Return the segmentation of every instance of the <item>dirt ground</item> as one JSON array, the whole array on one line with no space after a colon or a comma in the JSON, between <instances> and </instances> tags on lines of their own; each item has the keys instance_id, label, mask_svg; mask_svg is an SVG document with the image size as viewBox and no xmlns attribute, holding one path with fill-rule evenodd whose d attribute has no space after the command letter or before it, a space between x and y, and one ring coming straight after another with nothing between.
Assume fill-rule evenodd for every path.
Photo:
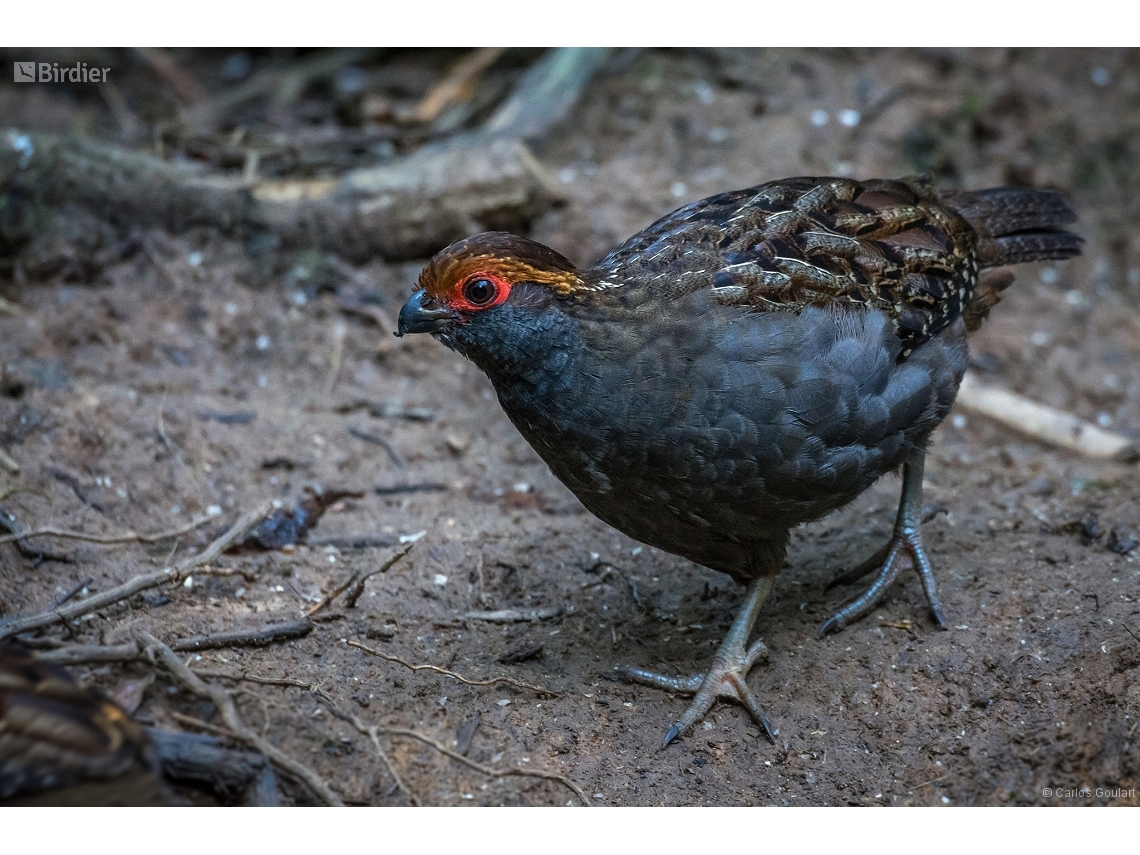
<instances>
[{"instance_id":1,"label":"dirt ground","mask_svg":"<svg viewBox=\"0 0 1140 855\"><path fill-rule=\"evenodd\" d=\"M39 278L0 267L0 286L13 307L0 317L0 446L21 468L0 471L1 506L25 527L50 525L96 533L165 530L217 508L219 526L270 497L292 504L310 487L362 491L336 504L295 551L227 556L219 562L249 576L201 577L193 587L158 589L38 635L114 645L146 629L164 640L295 619L350 574L389 559L402 536L422 534L407 557L371 580L354 608L331 607L308 636L263 648L205 651L193 664L315 682L368 725L416 729L451 747L463 736L469 759L494 768L554 772L576 782L596 805L843 805L1140 804L1140 564L1127 536L1140 530L1140 469L1056 451L957 410L936 433L926 469L926 504L943 508L923 529L952 629L935 630L917 577L906 573L874 616L820 641L815 630L855 589L824 590L825 581L882 545L892 526L900 481L886 477L850 507L795 532L787 565L756 627L772 653L748 680L779 734L770 745L738 706L718 705L698 729L661 751L662 734L684 709L686 699L608 679L614 667L633 664L687 674L703 669L743 597L729 578L633 541L592 518L546 468L501 412L488 381L471 365L424 335L395 340L392 323L421 263L350 265L317 251L282 251L267 259L238 238L203 229L135 235L141 249L94 268L72 244L44 248ZM1026 267L971 346L978 377L1140 440L1140 55L1133 51L668 51L623 53L590 86L572 116L534 150L568 198L533 223L530 234L583 264L677 205L717 192L801 173L883 177L930 172L947 186L1055 185L1073 196L1086 253L1070 263ZM349 804L407 804L370 742L302 689L244 684L238 697L244 721L321 774ZM41 611L79 584L85 597L200 550L218 530L209 526L172 544L111 546L43 538L35 545L69 559L36 561L0 544L0 618ZM426 805L577 805L564 783L530 776L485 776L412 739L390 735L382 741L401 777ZM111 128L107 105L61 87L1 85L2 126L48 130ZM136 718L179 730L174 712L219 724L216 710L159 678L146 687ZM151 668L132 664L76 667L73 673L116 697L134 693ZM554 698L508 685L472 685L370 656L345 640L481 680L504 676L558 692ZM470 611L556 610L555 617L501 624L465 617ZM310 792L285 778L286 801L313 803ZM212 69L226 57L221 53L188 58L187 68ZM373 319L342 309L347 299L374 305Z\"/></svg>"}]
</instances>

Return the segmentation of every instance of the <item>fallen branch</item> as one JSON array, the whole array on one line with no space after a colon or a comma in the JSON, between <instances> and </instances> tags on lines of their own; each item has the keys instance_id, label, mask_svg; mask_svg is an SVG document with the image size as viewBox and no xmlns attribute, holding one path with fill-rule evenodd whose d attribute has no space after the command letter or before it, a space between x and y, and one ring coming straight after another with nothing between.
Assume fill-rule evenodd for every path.
<instances>
[{"instance_id":1,"label":"fallen branch","mask_svg":"<svg viewBox=\"0 0 1140 855\"><path fill-rule=\"evenodd\" d=\"M175 654L172 649L147 633L140 633L140 640L147 645L148 650L182 687L194 694L211 701L218 709L226 725L236 737L258 750L278 766L306 784L319 797L328 804L334 806L343 806L343 802L322 777L309 767L290 757L271 743L248 728L239 716L232 694L223 688L207 683L189 669Z\"/></svg>"},{"instance_id":2,"label":"fallen branch","mask_svg":"<svg viewBox=\"0 0 1140 855\"><path fill-rule=\"evenodd\" d=\"M270 513L273 507L271 502L267 501L260 507L241 516L228 531L214 541L202 553L187 558L172 567L167 567L155 572L137 576L120 585L77 602L71 602L59 608L29 616L13 618L0 623L0 639L19 633L60 622L65 622L127 599L143 591L166 584L180 583L191 570L207 565L216 559L230 546L242 537Z\"/></svg>"},{"instance_id":3,"label":"fallen branch","mask_svg":"<svg viewBox=\"0 0 1140 855\"><path fill-rule=\"evenodd\" d=\"M551 690L505 677L498 677L487 680L473 680L451 671L434 665L426 664L415 665L399 658L374 649L353 640L347 640L347 644L382 659L399 664L413 671L427 670L447 676L467 685L478 686L487 686L501 684L506 684L522 689L527 689L548 697L558 697L559 693Z\"/></svg>"},{"instance_id":4,"label":"fallen branch","mask_svg":"<svg viewBox=\"0 0 1140 855\"><path fill-rule=\"evenodd\" d=\"M227 232L258 230L274 232L286 246L317 246L362 264L378 255L390 261L423 258L458 238L489 228L520 229L562 197L560 189L521 141L511 138L481 139L468 135L425 147L383 165L352 170L338 178L249 180L195 163L165 161L149 153L124 149L89 137L10 130L0 134L0 190L12 190L50 205L66 201L87 205L111 216L115 221L143 228L159 226L176 231L203 224Z\"/></svg>"},{"instance_id":5,"label":"fallen branch","mask_svg":"<svg viewBox=\"0 0 1140 855\"><path fill-rule=\"evenodd\" d=\"M275 624L255 629L230 631L209 635L195 636L173 642L169 646L176 651L192 651L230 647L251 647L263 646L283 640L302 637L311 632L313 628L312 622L307 617L299 620L280 624Z\"/></svg>"},{"instance_id":6,"label":"fallen branch","mask_svg":"<svg viewBox=\"0 0 1140 855\"><path fill-rule=\"evenodd\" d=\"M1140 448L1126 436L1107 431L1072 415L1033 401L1010 391L981 384L968 372L963 379L956 400L958 405L965 409L991 418L1003 425L1039 441L1071 450L1090 457L1123 461L1133 461L1140 458Z\"/></svg>"},{"instance_id":7,"label":"fallen branch","mask_svg":"<svg viewBox=\"0 0 1140 855\"><path fill-rule=\"evenodd\" d=\"M512 776L533 777L556 781L568 787L578 796L584 806L590 807L590 803L584 791L573 781L561 775L540 771L525 770L516 768L500 769L485 766L472 760L425 735L414 730L402 728L378 728L379 732L391 736L403 736L415 739L431 747L452 759L490 777L501 777Z\"/></svg>"}]
</instances>

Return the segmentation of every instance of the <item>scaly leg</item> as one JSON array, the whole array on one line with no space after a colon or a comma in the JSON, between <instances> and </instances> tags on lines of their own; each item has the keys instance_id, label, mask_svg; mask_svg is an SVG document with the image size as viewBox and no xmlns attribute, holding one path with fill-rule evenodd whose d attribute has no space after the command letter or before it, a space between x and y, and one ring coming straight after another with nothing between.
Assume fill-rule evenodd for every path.
<instances>
[{"instance_id":1,"label":"scaly leg","mask_svg":"<svg viewBox=\"0 0 1140 855\"><path fill-rule=\"evenodd\" d=\"M922 511L922 484L925 453L919 452L904 464L903 483L894 532L890 542L870 559L837 577L828 587L853 582L878 567L879 572L867 591L841 609L820 627L819 637L841 629L871 612L885 596L891 584L908 564L915 567L919 575L933 616L939 627L945 627L946 623L942 606L938 597L932 568L922 543L920 527Z\"/></svg>"},{"instance_id":2,"label":"scaly leg","mask_svg":"<svg viewBox=\"0 0 1140 855\"><path fill-rule=\"evenodd\" d=\"M746 676L755 662L768 654L762 641L757 641L750 647L745 647L760 609L772 590L774 576L763 576L754 580L749 586L744 603L714 657L707 674L684 678L669 678L638 668L630 668L617 673L621 678L673 692L696 695L694 700L679 720L670 727L665 737L663 747L667 745L708 713L718 698L730 698L742 704L770 741L776 741L767 718L746 684Z\"/></svg>"}]
</instances>

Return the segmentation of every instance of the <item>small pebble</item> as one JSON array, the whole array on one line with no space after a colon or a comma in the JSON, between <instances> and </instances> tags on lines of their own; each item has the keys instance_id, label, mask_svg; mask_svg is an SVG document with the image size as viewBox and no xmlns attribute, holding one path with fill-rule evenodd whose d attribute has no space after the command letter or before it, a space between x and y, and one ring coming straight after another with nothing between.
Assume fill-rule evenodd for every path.
<instances>
[{"instance_id":1,"label":"small pebble","mask_svg":"<svg viewBox=\"0 0 1140 855\"><path fill-rule=\"evenodd\" d=\"M847 127L855 127L861 122L861 115L859 111L852 109L843 109L838 112L837 117L838 121L843 125Z\"/></svg>"},{"instance_id":2,"label":"small pebble","mask_svg":"<svg viewBox=\"0 0 1140 855\"><path fill-rule=\"evenodd\" d=\"M820 109L816 109L811 114L810 121L811 119L812 124L818 127L823 127L829 122L830 118L829 114L826 110Z\"/></svg>"},{"instance_id":3,"label":"small pebble","mask_svg":"<svg viewBox=\"0 0 1140 855\"><path fill-rule=\"evenodd\" d=\"M206 510L207 516L217 516L222 514L223 510L220 505L210 505Z\"/></svg>"},{"instance_id":4,"label":"small pebble","mask_svg":"<svg viewBox=\"0 0 1140 855\"><path fill-rule=\"evenodd\" d=\"M263 334L258 336L255 343L256 348L260 351L264 351L269 349L271 345L271 340L267 335Z\"/></svg>"},{"instance_id":5,"label":"small pebble","mask_svg":"<svg viewBox=\"0 0 1140 855\"><path fill-rule=\"evenodd\" d=\"M421 531L411 534L400 535L399 540L401 544L413 543L417 541L427 534L427 530L421 530Z\"/></svg>"},{"instance_id":6,"label":"small pebble","mask_svg":"<svg viewBox=\"0 0 1140 855\"><path fill-rule=\"evenodd\" d=\"M433 584L439 587L445 587L448 581L448 576L441 574L435 574L433 578Z\"/></svg>"},{"instance_id":7,"label":"small pebble","mask_svg":"<svg viewBox=\"0 0 1140 855\"><path fill-rule=\"evenodd\" d=\"M189 254L187 258L188 264L193 267L196 267L201 265L203 261L203 252L196 251Z\"/></svg>"},{"instance_id":8,"label":"small pebble","mask_svg":"<svg viewBox=\"0 0 1140 855\"><path fill-rule=\"evenodd\" d=\"M504 698L497 701L497 706L504 707L511 704L511 699Z\"/></svg>"},{"instance_id":9,"label":"small pebble","mask_svg":"<svg viewBox=\"0 0 1140 855\"><path fill-rule=\"evenodd\" d=\"M183 587L187 589L192 589L194 584L192 576L188 576L183 583Z\"/></svg>"}]
</instances>

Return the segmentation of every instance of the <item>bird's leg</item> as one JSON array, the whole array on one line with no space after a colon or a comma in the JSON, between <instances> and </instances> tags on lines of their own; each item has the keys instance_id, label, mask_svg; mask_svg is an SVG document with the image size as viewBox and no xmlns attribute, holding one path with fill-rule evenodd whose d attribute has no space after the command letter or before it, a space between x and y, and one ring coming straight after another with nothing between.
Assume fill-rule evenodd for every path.
<instances>
[{"instance_id":1,"label":"bird's leg","mask_svg":"<svg viewBox=\"0 0 1140 855\"><path fill-rule=\"evenodd\" d=\"M757 660L767 655L767 650L762 641L756 641L748 648L746 644L760 609L772 590L774 576L761 576L750 583L744 603L715 655L707 674L685 678L669 678L638 668L625 669L617 674L621 678L681 694L694 694L695 698L681 718L670 727L664 739L664 747L706 715L718 698L730 698L742 704L770 741L774 742L774 736L765 715L746 684L746 676Z\"/></svg>"},{"instance_id":2,"label":"bird's leg","mask_svg":"<svg viewBox=\"0 0 1140 855\"><path fill-rule=\"evenodd\" d=\"M932 568L921 540L922 486L925 453L919 451L904 464L901 497L893 535L889 543L869 560L837 577L828 587L837 584L846 584L860 578L877 567L879 571L869 589L828 619L819 630L820 637L832 631L837 631L868 614L884 598L889 587L908 564L914 566L919 575L933 616L939 627L944 627L946 623L941 603L938 597Z\"/></svg>"}]
</instances>

